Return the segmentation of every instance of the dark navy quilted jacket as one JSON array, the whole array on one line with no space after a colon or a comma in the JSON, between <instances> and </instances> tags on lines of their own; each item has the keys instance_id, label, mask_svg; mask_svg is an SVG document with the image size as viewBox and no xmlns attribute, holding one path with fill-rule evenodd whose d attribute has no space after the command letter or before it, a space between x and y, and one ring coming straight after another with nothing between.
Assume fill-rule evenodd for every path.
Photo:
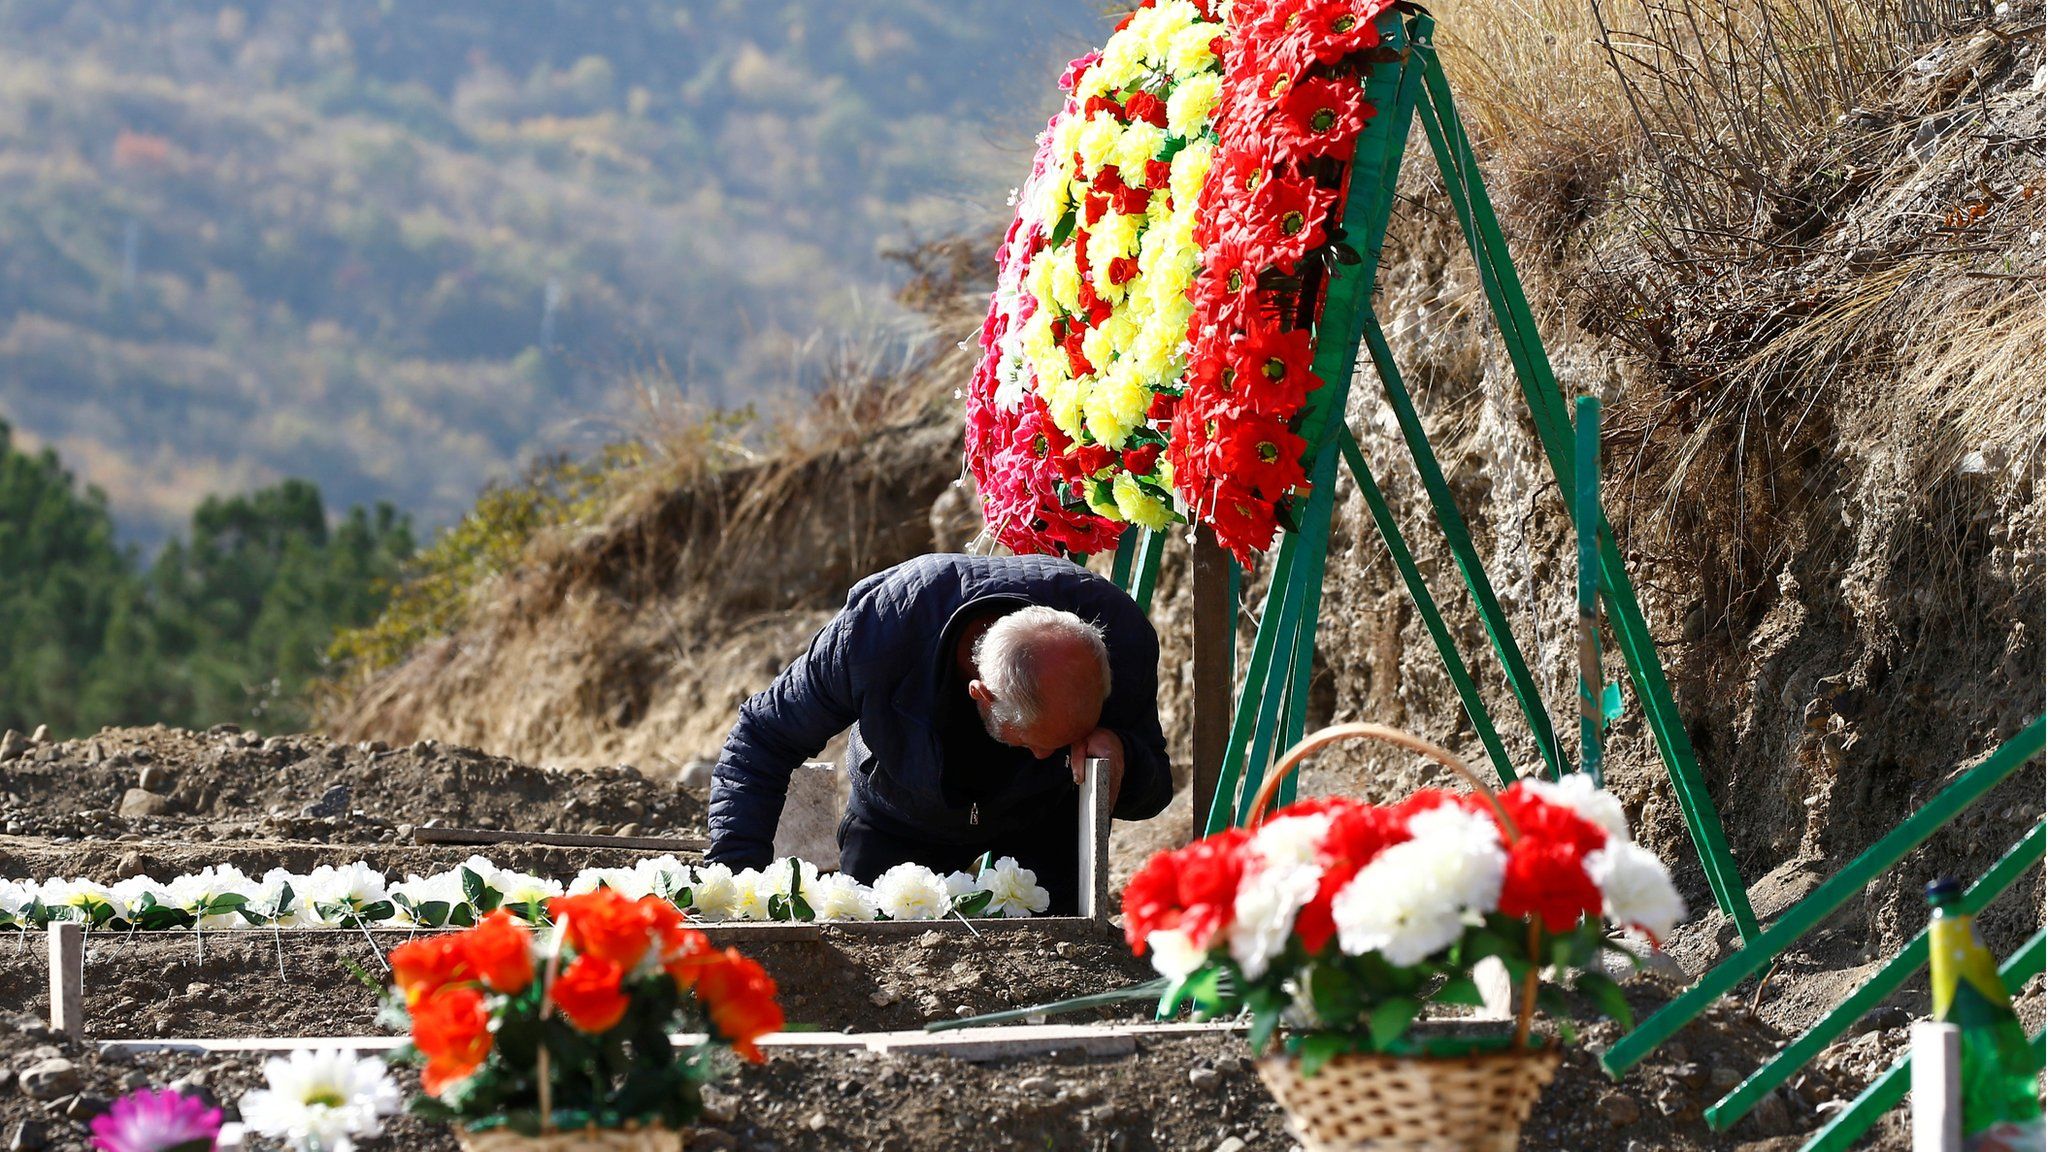
<instances>
[{"instance_id":1,"label":"dark navy quilted jacket","mask_svg":"<svg viewBox=\"0 0 2048 1152\"><path fill-rule=\"evenodd\" d=\"M948 655L939 650L956 614L986 606L1036 604L1070 611L1103 627L1112 664L1112 689L1100 723L1122 739L1127 767L1113 815L1138 820L1158 814L1172 797L1171 772L1157 710L1158 636L1137 604L1114 584L1068 561L1049 557L991 557L944 554L922 556L856 583L843 609L769 688L746 701L716 763L710 801L711 859L735 866L766 865L792 771L853 725L845 767L851 778L851 804L870 824L936 843L975 844L1002 828L1006 806L1037 810L1050 791L1074 789L1062 753L1007 794L980 801L977 826L970 826L968 808L950 806L942 794L940 724L946 705L939 697Z\"/></svg>"}]
</instances>

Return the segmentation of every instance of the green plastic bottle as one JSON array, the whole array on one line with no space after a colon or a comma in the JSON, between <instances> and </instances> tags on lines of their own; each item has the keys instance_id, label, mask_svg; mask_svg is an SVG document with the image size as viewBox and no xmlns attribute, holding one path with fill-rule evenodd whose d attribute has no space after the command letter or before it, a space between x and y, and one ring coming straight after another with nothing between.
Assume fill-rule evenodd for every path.
<instances>
[{"instance_id":1,"label":"green plastic bottle","mask_svg":"<svg viewBox=\"0 0 2048 1152\"><path fill-rule=\"evenodd\" d=\"M2038 1090L2039 1046L2030 1042L2012 1007L1992 957L1975 930L1973 916L1961 906L1962 886L1950 877L1931 882L1925 892L1931 910L1928 936L1934 1019L1961 1028L1962 1123L1965 1146L1975 1152L1988 1152L1992 1149L2042 1148L2043 1108Z\"/></svg>"}]
</instances>

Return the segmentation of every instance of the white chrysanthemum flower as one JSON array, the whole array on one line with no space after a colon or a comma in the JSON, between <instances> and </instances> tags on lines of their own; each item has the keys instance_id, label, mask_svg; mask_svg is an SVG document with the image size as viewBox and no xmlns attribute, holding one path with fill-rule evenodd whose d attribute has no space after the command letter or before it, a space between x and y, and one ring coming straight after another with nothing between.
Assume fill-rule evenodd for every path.
<instances>
[{"instance_id":1,"label":"white chrysanthemum flower","mask_svg":"<svg viewBox=\"0 0 2048 1152\"><path fill-rule=\"evenodd\" d=\"M1209 956L1206 949L1197 948L1186 932L1179 929L1161 929L1149 933L1145 941L1151 962L1158 973L1174 980L1183 979L1203 965Z\"/></svg>"},{"instance_id":2,"label":"white chrysanthemum flower","mask_svg":"<svg viewBox=\"0 0 2048 1152\"><path fill-rule=\"evenodd\" d=\"M640 861L633 866L639 880L651 893L664 899L673 900L679 892L688 888L690 875L688 866L673 855L669 854L654 858Z\"/></svg>"},{"instance_id":3,"label":"white chrysanthemum flower","mask_svg":"<svg viewBox=\"0 0 2048 1152\"><path fill-rule=\"evenodd\" d=\"M987 916L1018 917L1044 913L1050 904L1049 892L1037 883L1035 871L1021 867L1015 858L1007 856L999 859L981 873L976 882L978 889L990 893L990 901L983 914Z\"/></svg>"},{"instance_id":4,"label":"white chrysanthemum flower","mask_svg":"<svg viewBox=\"0 0 2048 1152\"><path fill-rule=\"evenodd\" d=\"M1586 872L1602 892L1604 914L1610 921L1642 930L1654 940L1661 940L1686 914L1686 907L1662 862L1648 850L1625 840L1610 840L1606 846L1587 855L1583 862Z\"/></svg>"},{"instance_id":5,"label":"white chrysanthemum flower","mask_svg":"<svg viewBox=\"0 0 2048 1152\"><path fill-rule=\"evenodd\" d=\"M467 902L460 871L455 868L425 877L410 873L405 880L391 886L390 894L395 897L401 896L414 907L430 903L442 903L452 909ZM410 926L421 922L405 911L404 905L399 905L394 920L401 925Z\"/></svg>"},{"instance_id":6,"label":"white chrysanthemum flower","mask_svg":"<svg viewBox=\"0 0 2048 1152\"><path fill-rule=\"evenodd\" d=\"M756 869L748 868L734 874L735 900L729 918L746 921L763 921L771 919L769 902L777 893L774 876Z\"/></svg>"},{"instance_id":7,"label":"white chrysanthemum flower","mask_svg":"<svg viewBox=\"0 0 2048 1152\"><path fill-rule=\"evenodd\" d=\"M550 899L564 894L564 887L559 881L516 871L506 870L497 875L497 883L493 885L500 893L502 906L514 909L533 904L544 905Z\"/></svg>"},{"instance_id":8,"label":"white chrysanthemum flower","mask_svg":"<svg viewBox=\"0 0 2048 1152\"><path fill-rule=\"evenodd\" d=\"M198 912L217 898L226 895L240 895L252 899L258 888L257 883L233 866L225 864L202 869L199 873L183 875L173 880L167 887L169 900L157 899L189 912ZM211 914L200 917L200 928L219 929L233 927L247 923L240 916L231 912L224 914Z\"/></svg>"},{"instance_id":9,"label":"white chrysanthemum flower","mask_svg":"<svg viewBox=\"0 0 2048 1152\"><path fill-rule=\"evenodd\" d=\"M872 921L875 917L875 905L871 893L848 875L835 873L822 876L808 888L806 898L819 920Z\"/></svg>"},{"instance_id":10,"label":"white chrysanthemum flower","mask_svg":"<svg viewBox=\"0 0 2048 1152\"><path fill-rule=\"evenodd\" d=\"M118 881L109 888L113 901L124 910L124 915L133 917L141 910L146 896L156 905L171 906L174 902L169 886L147 876L137 876Z\"/></svg>"},{"instance_id":11,"label":"white chrysanthemum flower","mask_svg":"<svg viewBox=\"0 0 2048 1152\"><path fill-rule=\"evenodd\" d=\"M1248 846L1269 868L1316 864L1332 818L1326 813L1313 815L1285 817L1267 821L1254 832Z\"/></svg>"},{"instance_id":12,"label":"white chrysanthemum flower","mask_svg":"<svg viewBox=\"0 0 2048 1152\"><path fill-rule=\"evenodd\" d=\"M355 1139L382 1135L384 1117L398 1113L402 1096L382 1060L339 1049L293 1051L288 1057L267 1059L264 1067L268 1087L244 1094L239 1105L243 1122L252 1130L277 1139L300 1152L353 1152Z\"/></svg>"},{"instance_id":13,"label":"white chrysanthemum flower","mask_svg":"<svg viewBox=\"0 0 2048 1152\"><path fill-rule=\"evenodd\" d=\"M586 868L568 886L569 894L583 894L601 888L611 889L630 899L637 899L652 892L652 879L633 868Z\"/></svg>"},{"instance_id":14,"label":"white chrysanthemum flower","mask_svg":"<svg viewBox=\"0 0 2048 1152\"><path fill-rule=\"evenodd\" d=\"M302 878L303 888L296 885L310 923L326 926L337 926L366 906L388 899L388 888L385 877L360 860L341 867L321 865Z\"/></svg>"},{"instance_id":15,"label":"white chrysanthemum flower","mask_svg":"<svg viewBox=\"0 0 2048 1152\"><path fill-rule=\"evenodd\" d=\"M961 900L976 894L980 889L975 876L965 871L953 871L942 878L945 885L949 901L955 905Z\"/></svg>"},{"instance_id":16,"label":"white chrysanthemum flower","mask_svg":"<svg viewBox=\"0 0 2048 1152\"><path fill-rule=\"evenodd\" d=\"M272 868L266 872L258 883L249 905L251 911L282 927L304 927L312 923L305 894L305 878L281 868Z\"/></svg>"},{"instance_id":17,"label":"white chrysanthemum flower","mask_svg":"<svg viewBox=\"0 0 2048 1152\"><path fill-rule=\"evenodd\" d=\"M708 921L721 921L733 918L741 896L740 889L729 866L717 863L704 865L696 871L691 889L693 902L689 911L698 918Z\"/></svg>"},{"instance_id":18,"label":"white chrysanthemum flower","mask_svg":"<svg viewBox=\"0 0 2048 1152\"><path fill-rule=\"evenodd\" d=\"M1228 933L1230 953L1249 980L1263 977L1273 959L1285 949L1298 912L1315 895L1322 878L1322 868L1310 863L1295 863L1263 867L1245 876L1240 883L1233 906L1233 919Z\"/></svg>"},{"instance_id":19,"label":"white chrysanthemum flower","mask_svg":"<svg viewBox=\"0 0 2048 1152\"><path fill-rule=\"evenodd\" d=\"M1331 905L1341 950L1353 956L1376 950L1396 966L1414 965L1457 940L1467 923L1473 923L1497 905L1507 859L1493 817L1447 804L1415 815L1408 824L1413 839L1386 848L1339 892Z\"/></svg>"},{"instance_id":20,"label":"white chrysanthemum flower","mask_svg":"<svg viewBox=\"0 0 2048 1152\"><path fill-rule=\"evenodd\" d=\"M878 877L872 889L879 910L891 920L929 920L944 917L952 910L952 898L945 881L931 870L915 863L906 862L891 868Z\"/></svg>"},{"instance_id":21,"label":"white chrysanthemum flower","mask_svg":"<svg viewBox=\"0 0 2048 1152\"><path fill-rule=\"evenodd\" d=\"M119 916L126 914L127 908L118 901L111 889L87 879L59 879L45 881L38 889L38 895L43 905L53 910L66 909L72 910L77 918L90 922L108 914Z\"/></svg>"},{"instance_id":22,"label":"white chrysanthemum flower","mask_svg":"<svg viewBox=\"0 0 2048 1152\"><path fill-rule=\"evenodd\" d=\"M14 918L20 916L36 896L36 887L29 881L0 879L0 917Z\"/></svg>"},{"instance_id":23,"label":"white chrysanthemum flower","mask_svg":"<svg viewBox=\"0 0 2048 1152\"><path fill-rule=\"evenodd\" d=\"M1594 783L1590 775L1582 772L1563 773L1556 782L1533 777L1523 779L1518 785L1544 802L1567 808L1582 818L1606 831L1609 835L1625 841L1631 839L1631 833L1623 806L1617 797Z\"/></svg>"}]
</instances>

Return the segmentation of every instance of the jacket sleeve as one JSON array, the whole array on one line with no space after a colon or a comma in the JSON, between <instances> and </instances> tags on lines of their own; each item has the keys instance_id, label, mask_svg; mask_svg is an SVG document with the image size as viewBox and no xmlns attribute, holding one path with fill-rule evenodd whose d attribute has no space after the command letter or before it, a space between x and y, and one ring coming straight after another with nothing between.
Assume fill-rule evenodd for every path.
<instances>
[{"instance_id":1,"label":"jacket sleeve","mask_svg":"<svg viewBox=\"0 0 2048 1152\"><path fill-rule=\"evenodd\" d=\"M744 702L713 771L708 820L712 843L705 859L737 867L761 867L771 862L773 838L780 819L792 771L858 719L859 693L855 682L853 650L858 614L851 604L819 632L803 655L786 668L770 687Z\"/></svg>"},{"instance_id":2,"label":"jacket sleeve","mask_svg":"<svg viewBox=\"0 0 2048 1152\"><path fill-rule=\"evenodd\" d=\"M1107 639L1112 664L1112 689L1099 724L1118 735L1124 747L1125 774L1111 815L1120 820L1142 820L1156 815L1168 805L1173 793L1173 780L1165 739L1159 722L1157 673L1159 654L1156 632L1134 603L1128 612L1110 618Z\"/></svg>"}]
</instances>

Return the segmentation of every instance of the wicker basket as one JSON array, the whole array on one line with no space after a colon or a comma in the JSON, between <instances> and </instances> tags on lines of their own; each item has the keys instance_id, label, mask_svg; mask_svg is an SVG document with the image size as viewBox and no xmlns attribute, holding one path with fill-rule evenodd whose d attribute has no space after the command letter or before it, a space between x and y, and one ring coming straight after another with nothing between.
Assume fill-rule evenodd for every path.
<instances>
[{"instance_id":1,"label":"wicker basket","mask_svg":"<svg viewBox=\"0 0 2048 1152\"><path fill-rule=\"evenodd\" d=\"M1295 1124L1295 1136L1311 1152L1512 1152L1518 1146L1521 1127L1556 1072L1562 1055L1555 1047L1474 1054L1466 1057L1399 1057L1351 1053L1332 1058L1313 1077L1302 1077L1294 1057L1269 1057L1258 1061L1259 1074Z\"/></svg>"},{"instance_id":2,"label":"wicker basket","mask_svg":"<svg viewBox=\"0 0 2048 1152\"><path fill-rule=\"evenodd\" d=\"M1518 1004L1511 1048L1459 1056L1401 1056L1349 1053L1332 1058L1311 1077L1301 1076L1296 1058L1275 1055L1259 1060L1259 1074L1293 1121L1296 1137L1311 1152L1514 1152L1522 1126L1559 1067L1562 1053L1554 1046L1529 1043L1537 971L1532 967ZM1492 804L1510 841L1520 835L1485 781L1454 754L1414 735L1382 724L1354 723L1326 728L1305 738L1279 760L1250 807L1248 825L1257 826L1287 773L1310 754L1325 745L1352 738L1378 739L1423 754L1454 770ZM1532 948L1537 928L1531 923Z\"/></svg>"},{"instance_id":3,"label":"wicker basket","mask_svg":"<svg viewBox=\"0 0 2048 1152\"><path fill-rule=\"evenodd\" d=\"M588 1129L577 1131L560 1131L530 1136L504 1129L475 1132L457 1129L458 1145L466 1152L680 1152L684 1147L682 1133L657 1126L627 1130Z\"/></svg>"}]
</instances>

